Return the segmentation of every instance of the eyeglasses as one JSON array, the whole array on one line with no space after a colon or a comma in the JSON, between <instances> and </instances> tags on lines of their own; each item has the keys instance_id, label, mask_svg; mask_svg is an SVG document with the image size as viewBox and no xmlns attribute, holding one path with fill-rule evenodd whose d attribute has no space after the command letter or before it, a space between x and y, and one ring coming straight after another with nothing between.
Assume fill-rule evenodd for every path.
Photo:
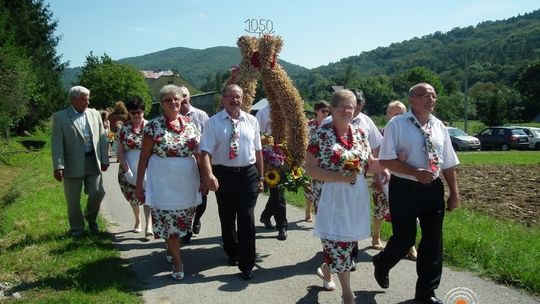
<instances>
[{"instance_id":1,"label":"eyeglasses","mask_svg":"<svg viewBox=\"0 0 540 304\"><path fill-rule=\"evenodd\" d=\"M180 100L180 98L176 97L172 98L174 97L169 97L171 98L162 99L163 104L164 103L179 102Z\"/></svg>"},{"instance_id":2,"label":"eyeglasses","mask_svg":"<svg viewBox=\"0 0 540 304\"><path fill-rule=\"evenodd\" d=\"M132 110L134 111L129 111L129 114L132 115L140 115L144 112L141 110Z\"/></svg>"},{"instance_id":3,"label":"eyeglasses","mask_svg":"<svg viewBox=\"0 0 540 304\"><path fill-rule=\"evenodd\" d=\"M237 99L242 99L242 96L240 95L234 95L236 96L230 95L226 95L222 97L226 98Z\"/></svg>"},{"instance_id":4,"label":"eyeglasses","mask_svg":"<svg viewBox=\"0 0 540 304\"><path fill-rule=\"evenodd\" d=\"M421 97L425 100L427 100L431 98L431 99L436 100L437 100L438 96L436 94L428 93L427 94L419 95L414 95L414 97Z\"/></svg>"}]
</instances>

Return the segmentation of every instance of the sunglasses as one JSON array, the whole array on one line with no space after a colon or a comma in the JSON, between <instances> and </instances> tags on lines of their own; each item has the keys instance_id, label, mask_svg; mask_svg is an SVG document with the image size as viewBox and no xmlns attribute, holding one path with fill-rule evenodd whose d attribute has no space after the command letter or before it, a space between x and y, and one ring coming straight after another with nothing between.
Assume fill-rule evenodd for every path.
<instances>
[{"instance_id":1,"label":"sunglasses","mask_svg":"<svg viewBox=\"0 0 540 304\"><path fill-rule=\"evenodd\" d=\"M130 115L139 115L143 113L143 111L139 110L132 110L134 111L129 111Z\"/></svg>"}]
</instances>

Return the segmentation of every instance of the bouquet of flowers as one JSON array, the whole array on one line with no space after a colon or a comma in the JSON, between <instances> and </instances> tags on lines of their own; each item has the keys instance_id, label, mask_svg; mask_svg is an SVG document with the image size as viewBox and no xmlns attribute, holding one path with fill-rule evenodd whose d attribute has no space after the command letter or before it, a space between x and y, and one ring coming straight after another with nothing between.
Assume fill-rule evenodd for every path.
<instances>
[{"instance_id":1,"label":"bouquet of flowers","mask_svg":"<svg viewBox=\"0 0 540 304\"><path fill-rule=\"evenodd\" d=\"M299 188L309 185L309 178L301 167L295 167L291 166L291 158L288 152L286 143L275 144L272 137L264 134L261 139L264 146L262 150L265 168L264 181L270 188L279 187L285 187L286 190L297 192Z\"/></svg>"},{"instance_id":2,"label":"bouquet of flowers","mask_svg":"<svg viewBox=\"0 0 540 304\"><path fill-rule=\"evenodd\" d=\"M351 157L345 160L343 164L343 175L347 176L351 176L355 173L357 173L361 171L361 164L360 159L357 158L353 156L351 156ZM355 185L355 181L350 183L351 185Z\"/></svg>"}]
</instances>

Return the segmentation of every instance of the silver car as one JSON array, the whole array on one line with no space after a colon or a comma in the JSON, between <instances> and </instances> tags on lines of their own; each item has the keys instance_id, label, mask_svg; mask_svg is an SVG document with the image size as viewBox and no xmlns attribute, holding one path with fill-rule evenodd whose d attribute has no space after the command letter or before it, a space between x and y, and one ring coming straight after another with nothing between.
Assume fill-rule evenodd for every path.
<instances>
[{"instance_id":1,"label":"silver car","mask_svg":"<svg viewBox=\"0 0 540 304\"><path fill-rule=\"evenodd\" d=\"M525 133L529 136L529 149L531 149L540 150L540 128L534 127L520 127L518 128L522 128Z\"/></svg>"},{"instance_id":2,"label":"silver car","mask_svg":"<svg viewBox=\"0 0 540 304\"><path fill-rule=\"evenodd\" d=\"M480 142L478 138L469 135L460 129L453 127L447 127L452 143L452 145L455 151L468 150L480 150Z\"/></svg>"}]
</instances>

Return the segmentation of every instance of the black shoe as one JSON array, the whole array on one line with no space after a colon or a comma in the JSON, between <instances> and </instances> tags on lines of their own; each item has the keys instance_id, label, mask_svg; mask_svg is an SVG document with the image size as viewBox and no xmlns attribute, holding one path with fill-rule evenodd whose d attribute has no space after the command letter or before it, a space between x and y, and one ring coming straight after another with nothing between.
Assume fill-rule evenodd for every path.
<instances>
[{"instance_id":1,"label":"black shoe","mask_svg":"<svg viewBox=\"0 0 540 304\"><path fill-rule=\"evenodd\" d=\"M245 270L247 271L242 271L241 275L242 279L247 281L252 279L253 278L253 274L252 270Z\"/></svg>"},{"instance_id":2,"label":"black shoe","mask_svg":"<svg viewBox=\"0 0 540 304\"><path fill-rule=\"evenodd\" d=\"M374 272L374 276L377 282L381 288L386 289L389 287L389 270L385 269L381 266L379 265L380 263L380 254L378 254L373 257Z\"/></svg>"},{"instance_id":3,"label":"black shoe","mask_svg":"<svg viewBox=\"0 0 540 304\"><path fill-rule=\"evenodd\" d=\"M432 296L420 297L415 297L415 301L426 304L443 304L443 302L439 299L433 295Z\"/></svg>"},{"instance_id":4,"label":"black shoe","mask_svg":"<svg viewBox=\"0 0 540 304\"><path fill-rule=\"evenodd\" d=\"M188 232L186 235L181 238L183 244L190 244L191 242L192 234L193 236L192 232Z\"/></svg>"},{"instance_id":5,"label":"black shoe","mask_svg":"<svg viewBox=\"0 0 540 304\"><path fill-rule=\"evenodd\" d=\"M277 234L277 239L283 241L287 239L287 230L285 229L279 229L278 236Z\"/></svg>"},{"instance_id":6,"label":"black shoe","mask_svg":"<svg viewBox=\"0 0 540 304\"><path fill-rule=\"evenodd\" d=\"M270 219L268 218L266 219L262 217L260 219L261 224L262 223L263 223L265 228L268 229L275 229L275 226L272 224Z\"/></svg>"},{"instance_id":7,"label":"black shoe","mask_svg":"<svg viewBox=\"0 0 540 304\"><path fill-rule=\"evenodd\" d=\"M98 224L94 222L95 223L89 223L89 229L91 234L98 234L99 232L99 228Z\"/></svg>"},{"instance_id":8,"label":"black shoe","mask_svg":"<svg viewBox=\"0 0 540 304\"><path fill-rule=\"evenodd\" d=\"M200 233L201 225L200 221L196 221L193 226L193 230L192 228L193 234L198 234Z\"/></svg>"},{"instance_id":9,"label":"black shoe","mask_svg":"<svg viewBox=\"0 0 540 304\"><path fill-rule=\"evenodd\" d=\"M229 256L228 261L228 265L231 266L237 266L238 264L238 259L235 257Z\"/></svg>"}]
</instances>

